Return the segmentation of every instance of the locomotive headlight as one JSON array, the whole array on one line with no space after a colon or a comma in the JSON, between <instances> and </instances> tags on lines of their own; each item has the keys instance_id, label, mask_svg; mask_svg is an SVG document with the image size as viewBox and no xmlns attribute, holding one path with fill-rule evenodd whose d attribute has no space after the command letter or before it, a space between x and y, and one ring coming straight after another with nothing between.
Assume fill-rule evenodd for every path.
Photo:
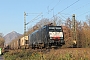
<instances>
[{"instance_id":1,"label":"locomotive headlight","mask_svg":"<svg viewBox=\"0 0 90 60\"><path fill-rule=\"evenodd\" d=\"M50 39L53 39L53 37L50 37Z\"/></svg>"},{"instance_id":2,"label":"locomotive headlight","mask_svg":"<svg viewBox=\"0 0 90 60\"><path fill-rule=\"evenodd\" d=\"M60 32L60 37L63 37L63 32Z\"/></svg>"}]
</instances>

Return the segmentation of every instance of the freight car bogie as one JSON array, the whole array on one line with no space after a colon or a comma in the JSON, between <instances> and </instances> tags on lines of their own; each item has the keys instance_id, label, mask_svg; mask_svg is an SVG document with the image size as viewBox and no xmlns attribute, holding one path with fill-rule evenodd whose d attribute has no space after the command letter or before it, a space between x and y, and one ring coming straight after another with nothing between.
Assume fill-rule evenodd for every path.
<instances>
[{"instance_id":1,"label":"freight car bogie","mask_svg":"<svg viewBox=\"0 0 90 60\"><path fill-rule=\"evenodd\" d=\"M45 44L43 43L38 43L36 44L32 44L32 49L38 48L37 49L45 48Z\"/></svg>"},{"instance_id":2,"label":"freight car bogie","mask_svg":"<svg viewBox=\"0 0 90 60\"><path fill-rule=\"evenodd\" d=\"M32 47L31 45L32 49L36 49L37 47L37 49L46 48L52 48L53 46L58 48L62 46L64 43L61 43L57 41L57 42L50 43L50 42L45 44L45 43L33 44L32 43Z\"/></svg>"},{"instance_id":3,"label":"freight car bogie","mask_svg":"<svg viewBox=\"0 0 90 60\"><path fill-rule=\"evenodd\" d=\"M59 42L55 42L53 43L49 43L48 46L49 48L56 47L58 48L62 46L63 45Z\"/></svg>"}]
</instances>

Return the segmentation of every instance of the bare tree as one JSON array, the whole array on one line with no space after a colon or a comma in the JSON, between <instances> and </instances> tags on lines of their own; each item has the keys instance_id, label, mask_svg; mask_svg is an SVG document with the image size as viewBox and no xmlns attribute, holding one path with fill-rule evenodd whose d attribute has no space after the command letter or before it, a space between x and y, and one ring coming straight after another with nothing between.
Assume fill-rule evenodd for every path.
<instances>
[{"instance_id":1,"label":"bare tree","mask_svg":"<svg viewBox=\"0 0 90 60\"><path fill-rule=\"evenodd\" d=\"M3 37L3 35L4 34L0 33L0 47L3 48L4 47L4 43L5 41Z\"/></svg>"},{"instance_id":2,"label":"bare tree","mask_svg":"<svg viewBox=\"0 0 90 60\"><path fill-rule=\"evenodd\" d=\"M36 26L35 24L34 26L29 28L27 34L27 35L31 34L31 33L45 25L49 24L50 23L49 19L45 18L41 19L37 24L36 22Z\"/></svg>"},{"instance_id":3,"label":"bare tree","mask_svg":"<svg viewBox=\"0 0 90 60\"><path fill-rule=\"evenodd\" d=\"M90 28L90 15L87 15L86 18L87 22Z\"/></svg>"},{"instance_id":4,"label":"bare tree","mask_svg":"<svg viewBox=\"0 0 90 60\"><path fill-rule=\"evenodd\" d=\"M71 29L72 20L71 22L70 18L68 18L65 23L65 26L67 26Z\"/></svg>"},{"instance_id":5,"label":"bare tree","mask_svg":"<svg viewBox=\"0 0 90 60\"><path fill-rule=\"evenodd\" d=\"M51 19L52 23L56 26L56 25L59 26L63 25L62 19L58 16L54 16L54 17L55 18Z\"/></svg>"}]
</instances>

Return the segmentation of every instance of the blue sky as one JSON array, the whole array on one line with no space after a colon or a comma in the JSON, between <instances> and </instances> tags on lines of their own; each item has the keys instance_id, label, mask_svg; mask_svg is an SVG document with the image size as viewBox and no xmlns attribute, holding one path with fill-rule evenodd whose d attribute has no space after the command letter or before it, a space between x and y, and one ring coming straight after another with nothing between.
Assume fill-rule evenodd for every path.
<instances>
[{"instance_id":1,"label":"blue sky","mask_svg":"<svg viewBox=\"0 0 90 60\"><path fill-rule=\"evenodd\" d=\"M41 19L42 19L42 15L43 15L43 18L52 18L54 13L55 16L56 14L62 18L64 20L69 17L72 18L72 14L76 14L76 19L80 21L85 21L86 19L86 15L90 15L90 0L0 0L0 33L3 33L5 35L10 32L13 31L15 31L19 33L23 34L24 30L24 12L29 13L27 17L26 16L26 21L28 22L32 20L32 19L38 15L39 14L30 14L33 13L40 13L42 12L43 13L40 17L39 15L40 18L34 21L27 25L27 30L30 26L31 27ZM60 13L60 14L57 13L61 12Z\"/></svg>"}]
</instances>

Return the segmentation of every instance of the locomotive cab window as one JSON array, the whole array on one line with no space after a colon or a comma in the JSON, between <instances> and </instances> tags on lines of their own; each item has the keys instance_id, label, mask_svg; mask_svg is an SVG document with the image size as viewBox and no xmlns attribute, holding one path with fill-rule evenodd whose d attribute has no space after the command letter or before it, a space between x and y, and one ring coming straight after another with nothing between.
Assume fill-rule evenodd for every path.
<instances>
[{"instance_id":1,"label":"locomotive cab window","mask_svg":"<svg viewBox=\"0 0 90 60\"><path fill-rule=\"evenodd\" d=\"M56 32L54 31L58 32L62 32L62 31L61 27L49 27L49 31L52 32Z\"/></svg>"}]
</instances>

